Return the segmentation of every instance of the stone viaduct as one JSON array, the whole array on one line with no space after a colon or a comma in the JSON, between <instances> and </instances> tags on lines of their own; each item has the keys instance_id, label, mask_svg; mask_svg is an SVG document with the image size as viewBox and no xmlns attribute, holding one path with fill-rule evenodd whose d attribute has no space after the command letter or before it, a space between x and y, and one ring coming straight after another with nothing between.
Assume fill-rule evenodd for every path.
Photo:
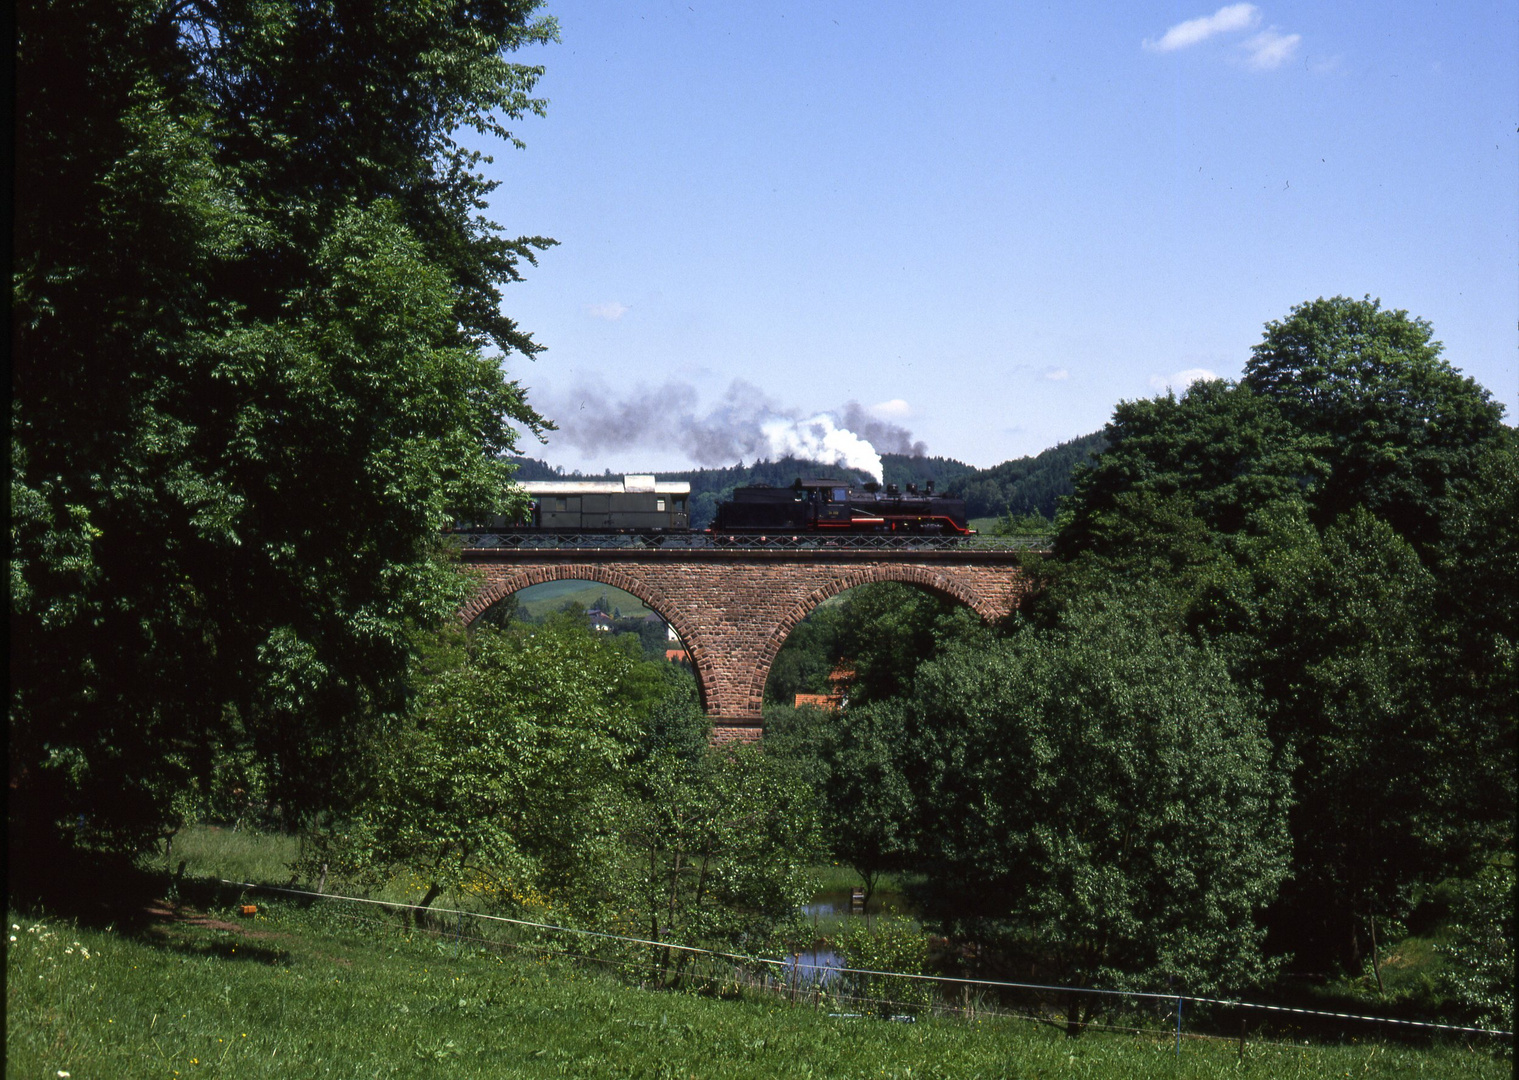
<instances>
[{"instance_id":1,"label":"stone viaduct","mask_svg":"<svg viewBox=\"0 0 1519 1080\"><path fill-rule=\"evenodd\" d=\"M912 584L964 603L988 622L1011 614L1030 587L1018 552L1002 550L866 550L669 548L498 549L466 547L461 558L479 580L479 590L461 613L467 624L496 602L526 586L557 580L581 579L613 586L633 595L675 627L694 665L703 707L714 724L714 742L753 741L762 733L761 707L767 675L790 630L820 603L838 593L863 584L892 581Z\"/></svg>"}]
</instances>

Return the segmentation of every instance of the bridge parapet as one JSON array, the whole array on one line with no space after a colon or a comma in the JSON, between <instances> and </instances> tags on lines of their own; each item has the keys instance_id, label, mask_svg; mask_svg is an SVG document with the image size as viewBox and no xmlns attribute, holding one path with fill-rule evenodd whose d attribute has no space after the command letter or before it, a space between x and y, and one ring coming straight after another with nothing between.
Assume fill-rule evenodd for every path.
<instances>
[{"instance_id":1,"label":"bridge parapet","mask_svg":"<svg viewBox=\"0 0 1519 1080\"><path fill-rule=\"evenodd\" d=\"M771 665L790 631L820 603L858 585L892 581L915 585L966 604L987 622L1011 615L1028 591L1029 579L1023 568L1024 553L1014 550L921 550L620 547L564 549L484 548L465 548L462 561L479 577L480 589L461 612L466 624L503 598L529 585L578 578L609 585L631 593L669 622L680 636L695 668L703 708L714 723L714 742L750 741L760 737L764 686Z\"/></svg>"}]
</instances>

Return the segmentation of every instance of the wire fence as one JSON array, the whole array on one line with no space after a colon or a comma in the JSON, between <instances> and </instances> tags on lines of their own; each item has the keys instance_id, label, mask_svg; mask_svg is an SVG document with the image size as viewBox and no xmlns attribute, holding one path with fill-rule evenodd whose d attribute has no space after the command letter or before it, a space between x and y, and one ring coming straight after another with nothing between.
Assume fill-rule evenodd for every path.
<instances>
[{"instance_id":1,"label":"wire fence","mask_svg":"<svg viewBox=\"0 0 1519 1080\"><path fill-rule=\"evenodd\" d=\"M454 943L456 956L467 943L471 949L552 957L606 968L633 984L727 996L766 996L847 1019L871 1016L904 1023L928 1016L1026 1021L1078 1031L1095 1030L1174 1037L1178 1054L1183 1040L1218 1040L1259 1045L1301 1045L1304 1035L1324 1037L1354 1029L1513 1041L1512 1031L1181 993L1123 990L850 967L837 954L810 950L769 957L459 909L429 907L285 887L218 879L223 885L314 901L344 903L413 919L406 931ZM337 916L376 926L368 916L335 912Z\"/></svg>"}]
</instances>

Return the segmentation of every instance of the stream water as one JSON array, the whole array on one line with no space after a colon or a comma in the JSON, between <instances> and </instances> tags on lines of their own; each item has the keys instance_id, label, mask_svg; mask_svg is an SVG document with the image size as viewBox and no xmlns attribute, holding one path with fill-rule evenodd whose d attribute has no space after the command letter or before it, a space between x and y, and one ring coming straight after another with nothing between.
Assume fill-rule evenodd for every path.
<instances>
[{"instance_id":1,"label":"stream water","mask_svg":"<svg viewBox=\"0 0 1519 1080\"><path fill-rule=\"evenodd\" d=\"M851 892L847 888L817 892L801 909L802 913L809 918L830 918L851 915ZM905 896L901 893L887 890L877 890L871 897L865 914L872 916L879 915L911 915L915 913Z\"/></svg>"}]
</instances>

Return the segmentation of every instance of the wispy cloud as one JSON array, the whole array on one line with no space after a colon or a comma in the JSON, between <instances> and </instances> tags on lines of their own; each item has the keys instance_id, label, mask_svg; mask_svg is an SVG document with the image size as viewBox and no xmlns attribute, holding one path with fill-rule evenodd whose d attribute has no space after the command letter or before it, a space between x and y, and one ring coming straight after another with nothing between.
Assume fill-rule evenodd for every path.
<instances>
[{"instance_id":1,"label":"wispy cloud","mask_svg":"<svg viewBox=\"0 0 1519 1080\"><path fill-rule=\"evenodd\" d=\"M905 399L897 398L875 404L869 407L870 412L882 417L892 417L899 418L908 416L912 412L909 404Z\"/></svg>"},{"instance_id":2,"label":"wispy cloud","mask_svg":"<svg viewBox=\"0 0 1519 1080\"><path fill-rule=\"evenodd\" d=\"M1142 43L1144 48L1158 52L1168 52L1190 47L1218 34L1251 29L1259 23L1261 13L1255 5L1248 3L1236 3L1221 8L1213 14L1181 22L1169 28L1158 40L1148 39Z\"/></svg>"},{"instance_id":3,"label":"wispy cloud","mask_svg":"<svg viewBox=\"0 0 1519 1080\"><path fill-rule=\"evenodd\" d=\"M1064 368L1052 368L1045 369L1042 376L1045 380L1054 381L1063 381L1068 379L1070 375L1069 370Z\"/></svg>"},{"instance_id":4,"label":"wispy cloud","mask_svg":"<svg viewBox=\"0 0 1519 1080\"><path fill-rule=\"evenodd\" d=\"M1158 392L1165 391L1184 390L1196 381L1214 380L1220 377L1214 371L1202 368L1191 368L1168 375L1154 375L1149 380L1150 387Z\"/></svg>"},{"instance_id":5,"label":"wispy cloud","mask_svg":"<svg viewBox=\"0 0 1519 1080\"><path fill-rule=\"evenodd\" d=\"M588 305L586 310L591 317L607 321L618 321L630 310L628 306L616 301Z\"/></svg>"},{"instance_id":6,"label":"wispy cloud","mask_svg":"<svg viewBox=\"0 0 1519 1080\"><path fill-rule=\"evenodd\" d=\"M1257 70L1271 70L1277 68L1291 58L1301 40L1301 34L1283 34L1272 26L1244 43L1247 56L1247 65Z\"/></svg>"}]
</instances>

